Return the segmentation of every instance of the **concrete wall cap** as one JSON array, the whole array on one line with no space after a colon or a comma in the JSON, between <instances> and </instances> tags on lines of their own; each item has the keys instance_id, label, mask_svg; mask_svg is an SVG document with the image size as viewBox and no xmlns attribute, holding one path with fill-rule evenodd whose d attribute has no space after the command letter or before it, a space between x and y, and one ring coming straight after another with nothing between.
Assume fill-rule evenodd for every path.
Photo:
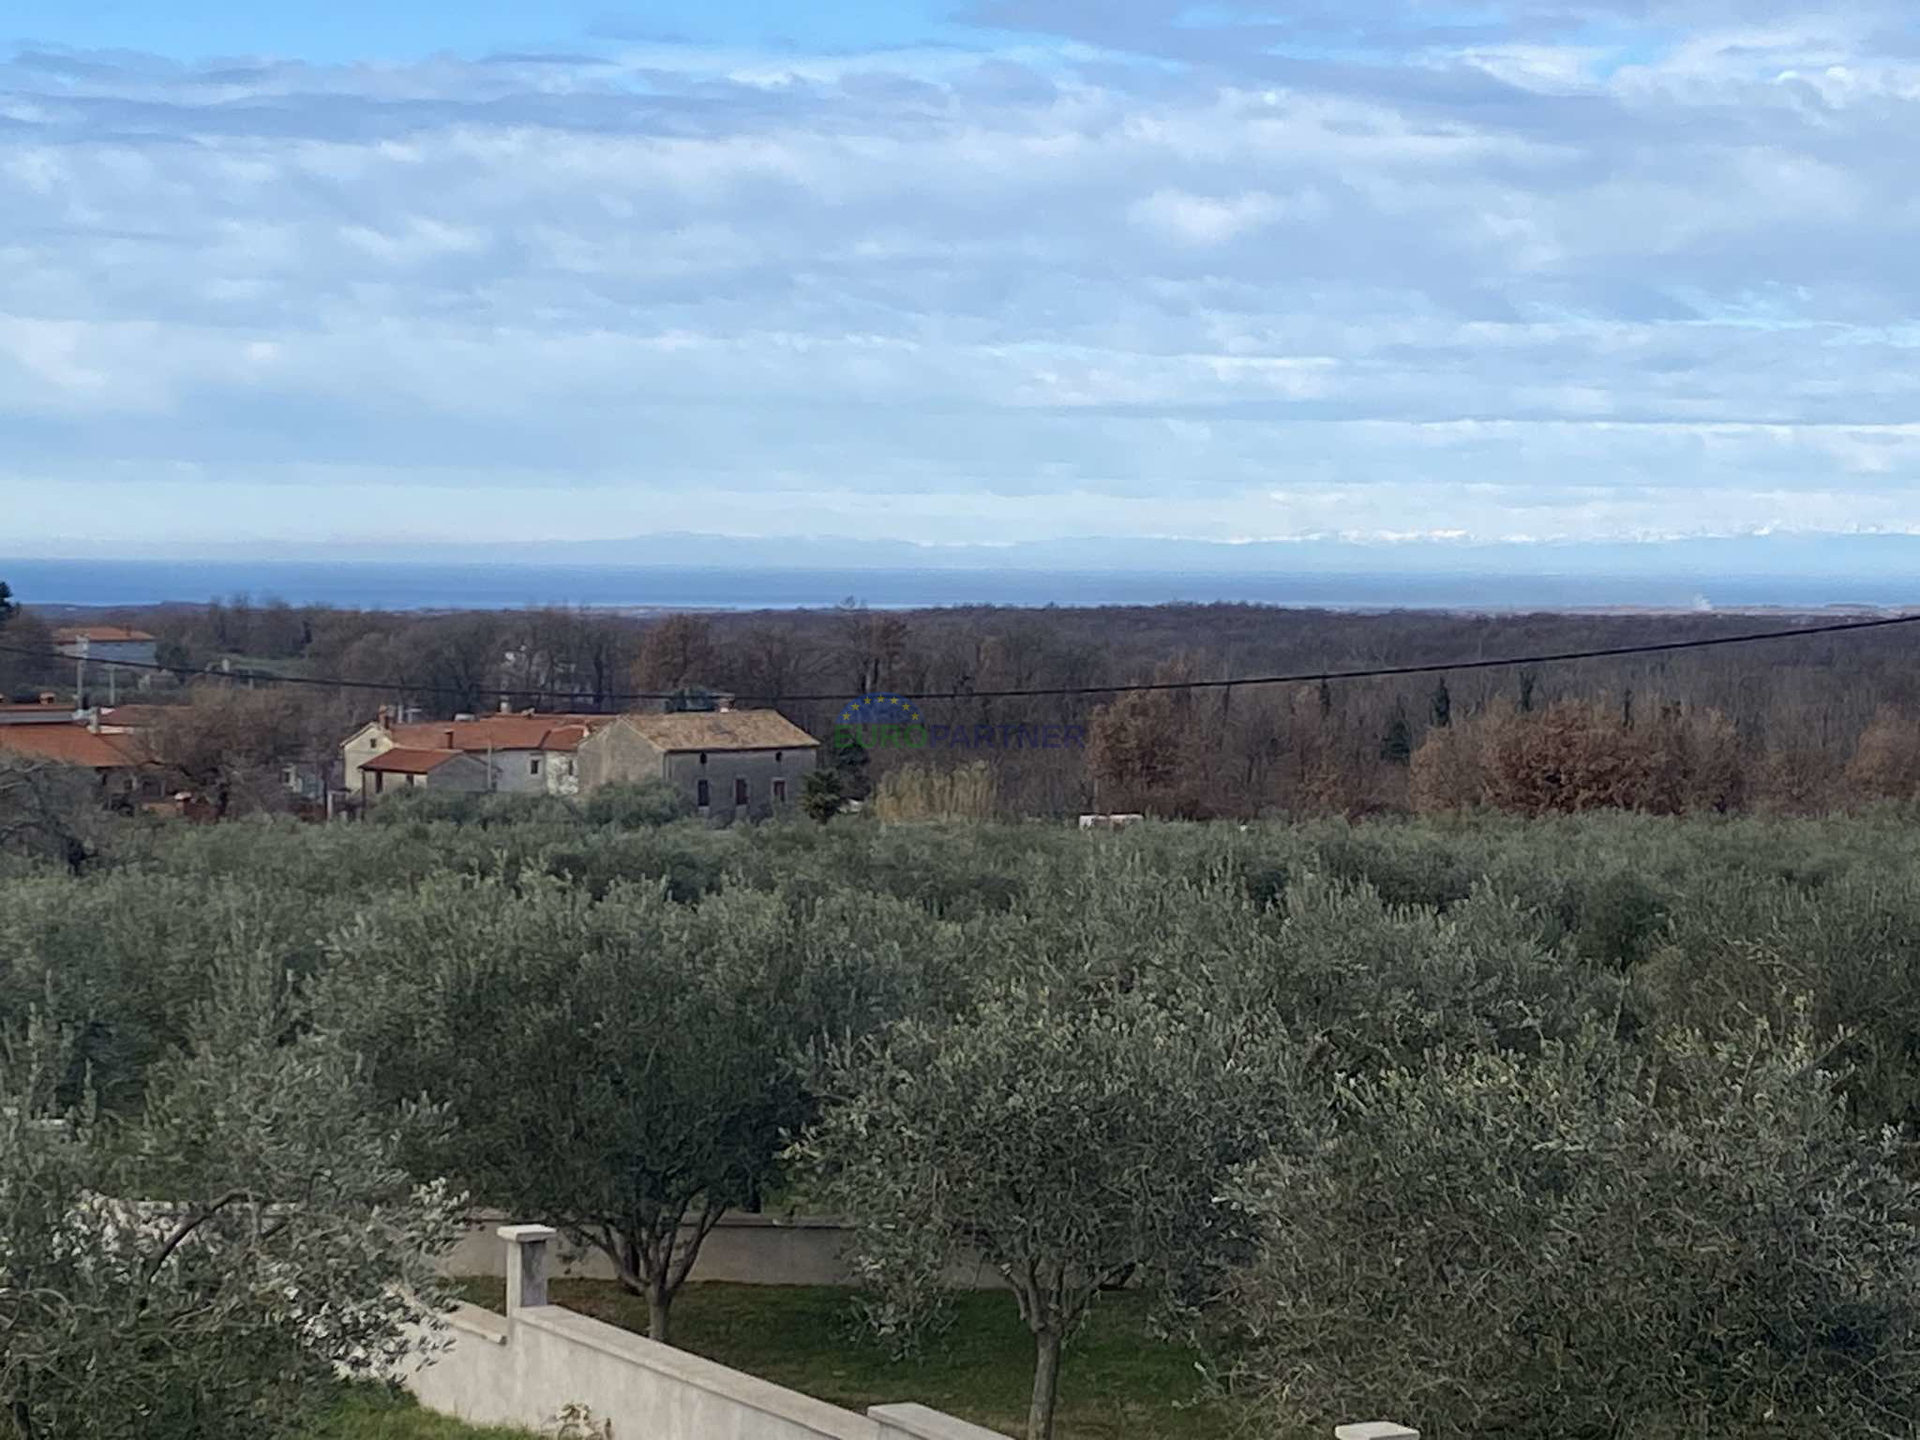
<instances>
[{"instance_id":1,"label":"concrete wall cap","mask_svg":"<svg viewBox=\"0 0 1920 1440\"><path fill-rule=\"evenodd\" d=\"M916 1402L871 1407L867 1413L877 1423L882 1440L893 1440L894 1436L909 1437L913 1440L1007 1440L1004 1435L942 1413Z\"/></svg>"},{"instance_id":2,"label":"concrete wall cap","mask_svg":"<svg viewBox=\"0 0 1920 1440\"><path fill-rule=\"evenodd\" d=\"M1394 1422L1374 1421L1337 1426L1335 1430L1336 1440L1419 1440L1419 1432Z\"/></svg>"},{"instance_id":3,"label":"concrete wall cap","mask_svg":"<svg viewBox=\"0 0 1920 1440\"><path fill-rule=\"evenodd\" d=\"M559 1233L552 1227L536 1224L500 1225L495 1232L502 1239L513 1244L530 1243L551 1240Z\"/></svg>"}]
</instances>

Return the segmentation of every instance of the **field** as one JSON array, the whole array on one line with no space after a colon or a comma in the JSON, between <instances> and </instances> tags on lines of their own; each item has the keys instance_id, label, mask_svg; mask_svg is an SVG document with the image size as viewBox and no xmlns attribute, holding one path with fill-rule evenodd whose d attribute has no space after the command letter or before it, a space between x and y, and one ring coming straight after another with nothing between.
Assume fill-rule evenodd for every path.
<instances>
[{"instance_id":1,"label":"field","mask_svg":"<svg viewBox=\"0 0 1920 1440\"><path fill-rule=\"evenodd\" d=\"M911 1355L898 1359L859 1327L850 1291L823 1288L706 1284L689 1287L676 1307L676 1343L707 1358L858 1412L877 1404L913 1400L1007 1435L1018 1434L1025 1421L1032 1342L1007 1294L986 1292L957 1296L951 1326ZM1086 1330L1074 1338L1072 1363L1063 1379L1056 1440L1224 1440L1233 1433L1228 1409L1210 1398L1197 1351L1150 1335L1147 1308L1138 1296L1114 1296L1096 1310ZM553 1285L553 1302L644 1334L647 1306L614 1283L563 1280ZM503 1285L485 1281L466 1286L467 1299L500 1309Z\"/></svg>"},{"instance_id":2,"label":"field","mask_svg":"<svg viewBox=\"0 0 1920 1440\"><path fill-rule=\"evenodd\" d=\"M495 1427L474 1427L421 1409L404 1398L368 1386L346 1392L300 1440L532 1440L531 1432Z\"/></svg>"}]
</instances>

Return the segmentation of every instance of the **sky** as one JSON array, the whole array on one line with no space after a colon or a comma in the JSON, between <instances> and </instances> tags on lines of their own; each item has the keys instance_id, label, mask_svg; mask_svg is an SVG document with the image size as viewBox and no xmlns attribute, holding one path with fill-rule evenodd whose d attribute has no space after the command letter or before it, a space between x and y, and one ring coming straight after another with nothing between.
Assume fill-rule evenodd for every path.
<instances>
[{"instance_id":1,"label":"sky","mask_svg":"<svg viewBox=\"0 0 1920 1440\"><path fill-rule=\"evenodd\" d=\"M418 542L599 541L679 532L988 546L1089 536L1238 542L1324 536L1371 544L1592 541L1803 531L1920 531L1920 13L1906 0L1513 0L1482 4L1132 0L742 0L738 3L134 0L0 0L0 554L51 556Z\"/></svg>"}]
</instances>

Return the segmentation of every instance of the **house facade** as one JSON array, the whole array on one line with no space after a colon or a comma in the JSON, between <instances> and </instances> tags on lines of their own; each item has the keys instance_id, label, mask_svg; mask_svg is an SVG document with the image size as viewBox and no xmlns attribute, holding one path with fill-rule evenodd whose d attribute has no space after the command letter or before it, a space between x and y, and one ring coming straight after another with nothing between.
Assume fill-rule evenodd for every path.
<instances>
[{"instance_id":1,"label":"house facade","mask_svg":"<svg viewBox=\"0 0 1920 1440\"><path fill-rule=\"evenodd\" d=\"M343 787L349 795L362 799L368 792L360 778L369 761L392 749L462 753L480 761L489 780L480 788L497 793L571 795L579 793L578 750L590 734L613 723L615 717L522 712L458 717L451 721L398 724L385 714L348 737L341 746Z\"/></svg>"},{"instance_id":2,"label":"house facade","mask_svg":"<svg viewBox=\"0 0 1920 1440\"><path fill-rule=\"evenodd\" d=\"M798 805L806 775L817 767L818 741L774 710L726 710L628 715L590 735L579 747L580 786L586 792L608 784L661 780L672 786L701 816L717 822L766 818Z\"/></svg>"},{"instance_id":3,"label":"house facade","mask_svg":"<svg viewBox=\"0 0 1920 1440\"><path fill-rule=\"evenodd\" d=\"M114 626L63 627L54 632L55 649L63 656L92 663L149 666L157 664L157 642L155 637L143 631Z\"/></svg>"}]
</instances>

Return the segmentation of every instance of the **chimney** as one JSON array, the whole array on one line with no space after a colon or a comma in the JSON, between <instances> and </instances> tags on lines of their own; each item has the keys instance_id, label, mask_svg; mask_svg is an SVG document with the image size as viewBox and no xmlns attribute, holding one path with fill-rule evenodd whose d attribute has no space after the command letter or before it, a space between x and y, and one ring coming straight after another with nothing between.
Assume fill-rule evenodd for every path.
<instances>
[{"instance_id":1,"label":"chimney","mask_svg":"<svg viewBox=\"0 0 1920 1440\"><path fill-rule=\"evenodd\" d=\"M512 714L512 708L510 699L503 697L499 702L499 713L503 714Z\"/></svg>"},{"instance_id":2,"label":"chimney","mask_svg":"<svg viewBox=\"0 0 1920 1440\"><path fill-rule=\"evenodd\" d=\"M444 731L445 737L444 748L450 750L456 748L455 744L456 734L454 728L449 727Z\"/></svg>"}]
</instances>

